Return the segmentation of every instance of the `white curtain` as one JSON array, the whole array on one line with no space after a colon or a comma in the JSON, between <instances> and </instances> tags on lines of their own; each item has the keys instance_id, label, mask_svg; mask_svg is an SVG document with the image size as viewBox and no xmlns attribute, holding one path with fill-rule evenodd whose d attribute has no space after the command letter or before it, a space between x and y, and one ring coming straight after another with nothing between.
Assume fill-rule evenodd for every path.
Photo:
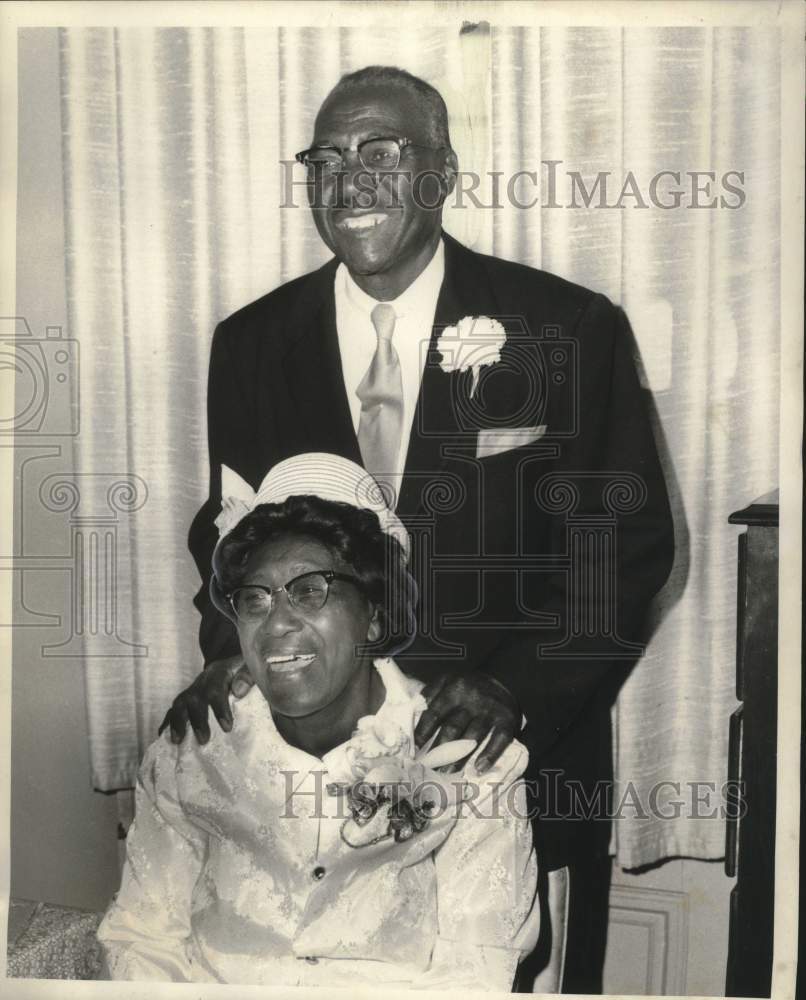
<instances>
[{"instance_id":1,"label":"white curtain","mask_svg":"<svg viewBox=\"0 0 806 1000\"><path fill-rule=\"evenodd\" d=\"M469 197L446 212L446 229L477 249L540 267L604 292L627 308L642 356L645 381L653 392L678 538L676 568L660 599L661 622L645 658L626 685L615 710L617 779L646 801L652 785L661 780L724 782L728 717L734 707L735 529L726 523L729 513L777 485L779 270L779 40L777 30L726 28L480 28L462 33L449 17L420 29L65 29L60 32L69 323L82 348L82 399L87 411L77 443L76 466L81 473L134 473L147 483L148 499L120 528L118 601L121 633L147 647L148 656L86 660L93 781L101 790L126 787L170 700L200 669L192 596L198 580L185 543L187 528L206 491L205 390L210 337L216 321L275 286L320 264L327 256L296 186L288 203L287 174L279 165L308 143L316 109L339 75L372 61L402 66L436 84L449 102L453 140L464 168L478 172L532 170L546 183L541 161L558 161L558 202L569 203L567 171L579 171L589 184L599 171L609 171L613 202L630 170L643 193L658 171L744 172L745 203L741 210L639 207L628 196L622 208L515 208L501 192L499 208L476 208ZM724 826L714 819L645 819L628 808L617 827L616 858L628 868L675 855L714 859L724 852ZM535 194L526 181L515 192L523 202ZM483 183L476 194L489 205L490 186Z\"/></svg>"}]
</instances>

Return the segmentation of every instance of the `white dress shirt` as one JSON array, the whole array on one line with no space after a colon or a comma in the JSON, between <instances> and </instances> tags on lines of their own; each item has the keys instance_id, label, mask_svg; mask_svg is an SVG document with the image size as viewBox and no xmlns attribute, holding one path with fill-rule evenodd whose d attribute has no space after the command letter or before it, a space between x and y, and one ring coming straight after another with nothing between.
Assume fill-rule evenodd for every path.
<instances>
[{"instance_id":1,"label":"white dress shirt","mask_svg":"<svg viewBox=\"0 0 806 1000\"><path fill-rule=\"evenodd\" d=\"M147 750L138 777L135 820L129 832L121 887L98 931L110 978L299 986L404 987L452 990L510 990L517 962L535 946L540 911L535 901L536 863L521 776L529 756L523 746L513 741L490 771L477 778L472 801L436 813L426 829L401 844L389 839L364 848L349 847L340 836L346 810L340 796L327 795L326 786L351 774L346 743L319 758L287 744L277 731L267 702L256 685L243 699L231 701L235 725L229 734L213 725L209 742L202 747L191 737L174 746L167 731ZM403 675L392 660L375 660L387 694L371 725L399 734L412 747L414 726L425 706L420 683ZM467 765L464 774L445 776L462 782L471 780Z\"/></svg>"},{"instance_id":2,"label":"white dress shirt","mask_svg":"<svg viewBox=\"0 0 806 1000\"><path fill-rule=\"evenodd\" d=\"M441 239L432 259L411 285L397 298L388 302L395 310L396 319L392 342L400 360L404 402L401 444L395 467L398 480L402 477L421 380L431 336L439 293L444 276L444 245ZM338 266L335 278L336 325L345 386L356 433L359 425L361 406L356 390L369 367L377 346L377 335L370 316L378 301L360 289L343 263Z\"/></svg>"}]
</instances>

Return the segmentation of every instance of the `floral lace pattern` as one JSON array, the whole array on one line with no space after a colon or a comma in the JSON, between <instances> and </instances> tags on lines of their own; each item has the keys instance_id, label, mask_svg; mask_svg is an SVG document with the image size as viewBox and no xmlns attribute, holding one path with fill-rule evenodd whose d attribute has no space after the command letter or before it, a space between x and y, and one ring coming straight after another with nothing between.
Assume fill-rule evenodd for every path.
<instances>
[{"instance_id":1,"label":"floral lace pattern","mask_svg":"<svg viewBox=\"0 0 806 1000\"><path fill-rule=\"evenodd\" d=\"M41 902L36 904L26 925L14 942L9 943L7 958L7 978L34 978L88 980L95 978L100 968L99 950L96 935L100 914Z\"/></svg>"},{"instance_id":2,"label":"floral lace pattern","mask_svg":"<svg viewBox=\"0 0 806 1000\"><path fill-rule=\"evenodd\" d=\"M355 851L339 835L347 814L342 797L327 794L328 783L350 779L357 754L383 756L380 749L402 751L425 705L418 682L406 678L391 660L375 662L386 688L386 698L377 715L362 719L354 738L319 759L288 745L276 731L267 702L255 686L242 701L233 701L234 727L229 735L212 726L211 741L200 747L191 736L177 747L164 735L147 750L139 775L136 816L127 841L127 858L120 890L98 932L111 978L283 985L373 986L509 990L519 958L533 946L537 936L536 863L520 778L528 760L524 747L513 742L489 774L474 779L469 804L466 796L473 760L462 775L451 775L463 789L455 804L436 813L425 830L403 843L390 838Z\"/></svg>"}]
</instances>

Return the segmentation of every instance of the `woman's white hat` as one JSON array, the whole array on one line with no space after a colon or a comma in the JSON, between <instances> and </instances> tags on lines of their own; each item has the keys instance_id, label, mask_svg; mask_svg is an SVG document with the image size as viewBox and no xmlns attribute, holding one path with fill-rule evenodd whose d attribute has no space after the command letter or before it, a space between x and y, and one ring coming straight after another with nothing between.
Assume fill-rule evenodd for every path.
<instances>
[{"instance_id":1,"label":"woman's white hat","mask_svg":"<svg viewBox=\"0 0 806 1000\"><path fill-rule=\"evenodd\" d=\"M383 491L371 474L355 463L338 455L327 453L305 453L283 460L270 470L256 493L237 473L222 465L222 510L215 522L219 528L220 538L228 534L243 517L260 504L279 504L292 496L311 495L327 500L345 503L357 508L369 510L377 514L382 530L398 540L408 559L409 551L409 535L403 524L387 503Z\"/></svg>"}]
</instances>

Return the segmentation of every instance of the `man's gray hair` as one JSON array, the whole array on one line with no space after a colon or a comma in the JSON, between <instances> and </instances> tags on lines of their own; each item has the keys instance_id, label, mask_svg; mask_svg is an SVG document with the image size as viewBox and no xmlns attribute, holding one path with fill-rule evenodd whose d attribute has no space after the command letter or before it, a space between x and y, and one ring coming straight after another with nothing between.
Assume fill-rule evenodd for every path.
<instances>
[{"instance_id":1,"label":"man's gray hair","mask_svg":"<svg viewBox=\"0 0 806 1000\"><path fill-rule=\"evenodd\" d=\"M343 76L326 97L322 108L338 95L367 86L384 86L405 91L412 97L425 117L428 139L434 146L451 148L449 133L447 107L440 93L431 85L424 80L398 67L374 65L365 67Z\"/></svg>"}]
</instances>

